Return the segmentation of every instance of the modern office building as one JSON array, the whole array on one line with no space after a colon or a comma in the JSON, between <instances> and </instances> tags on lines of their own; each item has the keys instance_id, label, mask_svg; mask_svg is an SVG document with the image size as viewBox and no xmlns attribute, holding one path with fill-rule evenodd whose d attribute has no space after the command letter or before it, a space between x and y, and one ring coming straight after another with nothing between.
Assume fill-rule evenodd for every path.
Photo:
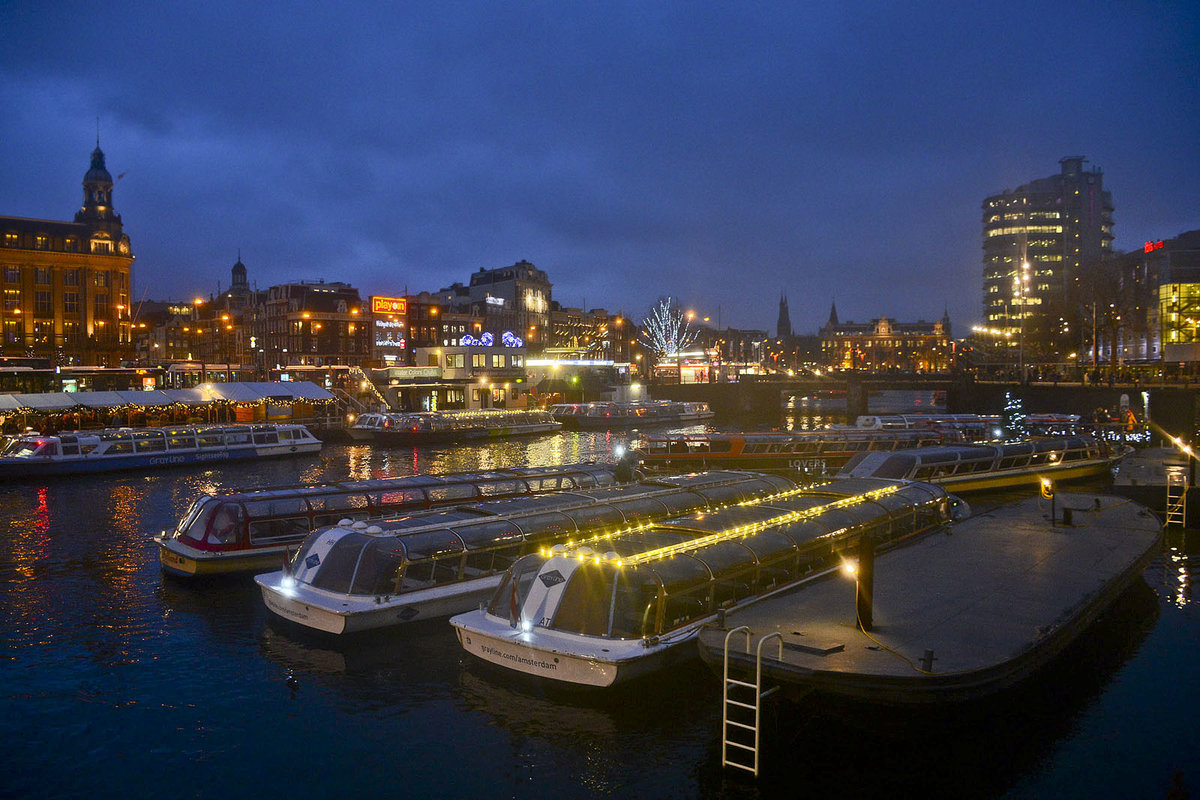
<instances>
[{"instance_id":1,"label":"modern office building","mask_svg":"<svg viewBox=\"0 0 1200 800\"><path fill-rule=\"evenodd\" d=\"M983 309L987 328L998 331L1003 340L1034 360L1062 357L1079 345L1079 330L1091 290L1088 281L1089 272L1112 252L1113 205L1110 193L1103 188L1103 175L1099 168L1085 169L1085 157L1074 156L1060 159L1061 172L988 197L982 203L983 262Z\"/></svg>"},{"instance_id":2,"label":"modern office building","mask_svg":"<svg viewBox=\"0 0 1200 800\"><path fill-rule=\"evenodd\" d=\"M104 154L98 145L92 154L90 167L83 178L83 203L73 222L0 216L0 285L4 294L0 326L0 355L45 357L60 365L69 364L118 366L123 359L132 358L130 307L132 255L129 238L124 232L120 215L113 208L113 179L106 167Z\"/></svg>"}]
</instances>

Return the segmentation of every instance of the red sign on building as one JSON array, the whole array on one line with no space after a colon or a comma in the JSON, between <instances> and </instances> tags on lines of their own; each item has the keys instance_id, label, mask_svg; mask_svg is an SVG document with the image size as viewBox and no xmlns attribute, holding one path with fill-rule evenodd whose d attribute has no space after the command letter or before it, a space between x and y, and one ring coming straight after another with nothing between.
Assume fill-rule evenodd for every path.
<instances>
[{"instance_id":1,"label":"red sign on building","mask_svg":"<svg viewBox=\"0 0 1200 800\"><path fill-rule=\"evenodd\" d=\"M1158 249L1162 249L1164 246L1164 241L1160 240L1156 242L1145 242L1144 247L1144 252L1148 253Z\"/></svg>"}]
</instances>

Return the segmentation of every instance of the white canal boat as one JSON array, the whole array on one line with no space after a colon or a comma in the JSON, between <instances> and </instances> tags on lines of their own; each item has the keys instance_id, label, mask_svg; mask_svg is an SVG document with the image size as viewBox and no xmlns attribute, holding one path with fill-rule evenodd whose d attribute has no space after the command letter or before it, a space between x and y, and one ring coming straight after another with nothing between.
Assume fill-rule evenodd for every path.
<instances>
[{"instance_id":1,"label":"white canal boat","mask_svg":"<svg viewBox=\"0 0 1200 800\"><path fill-rule=\"evenodd\" d=\"M953 500L942 488L926 484L858 479L789 493L762 502L674 519L637 536L609 535L580 546L557 546L523 558L510 569L486 606L450 619L465 650L484 661L530 675L579 686L606 687L656 671L678 660L698 656L694 641L701 629L721 612L788 589L842 566L842 553L868 535L882 548L945 523L950 517Z\"/></svg>"},{"instance_id":2,"label":"white canal boat","mask_svg":"<svg viewBox=\"0 0 1200 800\"><path fill-rule=\"evenodd\" d=\"M558 430L562 427L549 412L535 409L482 409L400 413L373 413L360 415L347 430L352 439L372 441L382 444L411 445L479 440L548 433Z\"/></svg>"},{"instance_id":3,"label":"white canal boat","mask_svg":"<svg viewBox=\"0 0 1200 800\"><path fill-rule=\"evenodd\" d=\"M157 468L235 460L318 453L323 444L302 424L254 424L216 427L174 427L71 432L52 435L27 434L3 437L0 441L0 479L38 478L45 476L87 473L134 468Z\"/></svg>"},{"instance_id":4,"label":"white canal boat","mask_svg":"<svg viewBox=\"0 0 1200 800\"><path fill-rule=\"evenodd\" d=\"M460 613L489 598L511 563L537 548L609 531L638 529L654 521L791 490L794 485L784 477L725 472L683 475L603 489L507 499L377 521L344 523L312 533L290 560L287 569L256 576L268 609L278 616L307 627L336 634L379 628Z\"/></svg>"}]
</instances>

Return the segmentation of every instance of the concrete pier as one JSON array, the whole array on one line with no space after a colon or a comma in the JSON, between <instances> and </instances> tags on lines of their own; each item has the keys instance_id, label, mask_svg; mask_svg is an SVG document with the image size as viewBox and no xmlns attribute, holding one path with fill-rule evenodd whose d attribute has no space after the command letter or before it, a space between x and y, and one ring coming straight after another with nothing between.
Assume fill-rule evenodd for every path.
<instances>
[{"instance_id":1,"label":"concrete pier","mask_svg":"<svg viewBox=\"0 0 1200 800\"><path fill-rule=\"evenodd\" d=\"M1036 497L1017 501L945 528L910 545L875 556L873 623L868 633L855 625L855 582L842 575L829 575L795 590L726 614L726 629L748 624L752 631L749 653L753 655L760 637L778 631L784 639L782 659L764 658L763 673L769 681L887 704L923 704L968 699L1001 689L1029 675L1065 647L1138 577L1160 545L1161 524L1146 508L1120 497L1060 493L1058 525L1051 526L1049 502ZM703 632L699 643L704 659L720 669L725 631L713 628ZM739 648L730 654L731 669L753 671L754 659ZM1071 508L1071 525L1062 523L1062 509Z\"/></svg>"}]
</instances>

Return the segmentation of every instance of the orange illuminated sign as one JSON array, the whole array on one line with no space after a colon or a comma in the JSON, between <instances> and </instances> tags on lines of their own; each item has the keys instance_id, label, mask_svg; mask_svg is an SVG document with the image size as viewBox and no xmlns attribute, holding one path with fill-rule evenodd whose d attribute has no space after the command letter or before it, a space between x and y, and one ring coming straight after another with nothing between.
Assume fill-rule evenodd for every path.
<instances>
[{"instance_id":1,"label":"orange illuminated sign","mask_svg":"<svg viewBox=\"0 0 1200 800\"><path fill-rule=\"evenodd\" d=\"M372 313L391 314L406 314L406 298L392 298L390 297L372 296Z\"/></svg>"}]
</instances>

